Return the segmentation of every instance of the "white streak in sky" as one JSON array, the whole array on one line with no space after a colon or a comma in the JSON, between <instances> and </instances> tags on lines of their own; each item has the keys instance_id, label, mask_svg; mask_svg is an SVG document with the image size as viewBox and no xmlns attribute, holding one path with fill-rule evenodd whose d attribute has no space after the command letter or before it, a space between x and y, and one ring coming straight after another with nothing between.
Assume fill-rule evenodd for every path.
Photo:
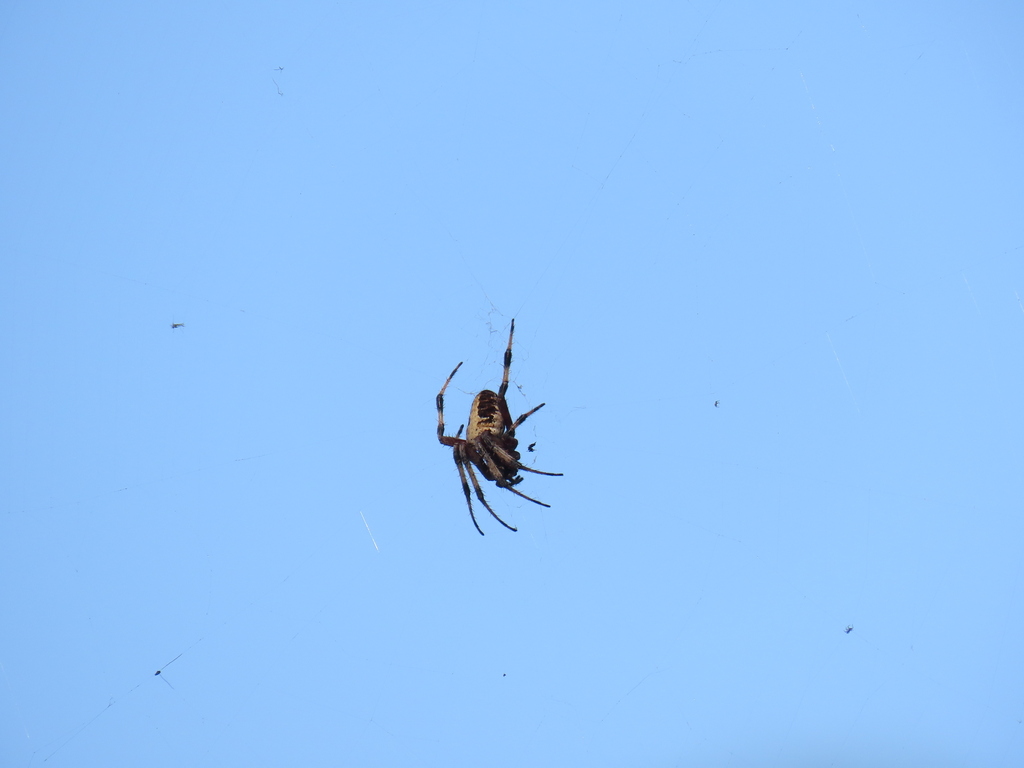
<instances>
[{"instance_id":1,"label":"white streak in sky","mask_svg":"<svg viewBox=\"0 0 1024 768\"><path fill-rule=\"evenodd\" d=\"M364 523L376 550L379 551L379 547L378 547L362 511L360 509L359 513Z\"/></svg>"}]
</instances>

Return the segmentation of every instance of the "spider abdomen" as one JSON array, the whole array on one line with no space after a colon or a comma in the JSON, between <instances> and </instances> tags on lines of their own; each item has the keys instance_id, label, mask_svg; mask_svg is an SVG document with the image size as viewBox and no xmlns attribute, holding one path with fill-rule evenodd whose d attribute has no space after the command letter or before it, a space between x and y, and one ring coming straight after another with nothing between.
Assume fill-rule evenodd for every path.
<instances>
[{"instance_id":1,"label":"spider abdomen","mask_svg":"<svg viewBox=\"0 0 1024 768\"><path fill-rule=\"evenodd\" d=\"M507 429L511 420L507 410L507 406L497 393L489 390L483 390L477 394L471 407L466 436L467 440L473 441L479 438L482 433L489 433L496 435L502 435Z\"/></svg>"}]
</instances>

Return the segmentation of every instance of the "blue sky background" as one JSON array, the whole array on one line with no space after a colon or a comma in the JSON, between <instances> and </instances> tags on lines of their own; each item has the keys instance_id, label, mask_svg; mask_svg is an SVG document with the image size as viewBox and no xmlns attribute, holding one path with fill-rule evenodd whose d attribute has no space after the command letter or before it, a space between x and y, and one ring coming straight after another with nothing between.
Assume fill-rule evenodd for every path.
<instances>
[{"instance_id":1,"label":"blue sky background","mask_svg":"<svg viewBox=\"0 0 1024 768\"><path fill-rule=\"evenodd\" d=\"M1024 760L1021 386L1024 321L1021 5L1012 3L733 3L658 3L8 3L0 14L6 117L0 126L4 392L0 761L4 766L881 766L1020 766ZM488 485L488 497L517 534L482 515L483 538L471 526L450 451L436 442L434 396L454 364L465 361L446 398L450 433L465 419L473 393L497 384L511 318L518 326L509 402L514 415L547 402L519 431L527 462L565 477L526 476L521 489L553 506L545 510Z\"/></svg>"}]
</instances>

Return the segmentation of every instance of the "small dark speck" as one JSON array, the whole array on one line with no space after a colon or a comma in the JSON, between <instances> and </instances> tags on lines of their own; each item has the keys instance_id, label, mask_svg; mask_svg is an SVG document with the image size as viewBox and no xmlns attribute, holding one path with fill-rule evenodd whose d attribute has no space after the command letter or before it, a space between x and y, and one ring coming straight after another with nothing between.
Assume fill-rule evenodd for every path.
<instances>
[{"instance_id":1,"label":"small dark speck","mask_svg":"<svg viewBox=\"0 0 1024 768\"><path fill-rule=\"evenodd\" d=\"M529 445L527 449L530 452L534 452L535 446L536 446L536 442L534 442Z\"/></svg>"},{"instance_id":2,"label":"small dark speck","mask_svg":"<svg viewBox=\"0 0 1024 768\"><path fill-rule=\"evenodd\" d=\"M162 671L163 670L158 670L153 674L156 676L160 675Z\"/></svg>"},{"instance_id":3,"label":"small dark speck","mask_svg":"<svg viewBox=\"0 0 1024 768\"><path fill-rule=\"evenodd\" d=\"M845 633L848 634L853 631L854 628L853 625L848 625L844 630Z\"/></svg>"},{"instance_id":4,"label":"small dark speck","mask_svg":"<svg viewBox=\"0 0 1024 768\"><path fill-rule=\"evenodd\" d=\"M507 674L503 673L503 677L506 677L506 675Z\"/></svg>"},{"instance_id":5,"label":"small dark speck","mask_svg":"<svg viewBox=\"0 0 1024 768\"><path fill-rule=\"evenodd\" d=\"M720 401L718 400L717 399L714 403L714 407L719 407Z\"/></svg>"},{"instance_id":6,"label":"small dark speck","mask_svg":"<svg viewBox=\"0 0 1024 768\"><path fill-rule=\"evenodd\" d=\"M176 323L172 322L171 327L173 329L174 329L186 326L185 325L184 323Z\"/></svg>"}]
</instances>

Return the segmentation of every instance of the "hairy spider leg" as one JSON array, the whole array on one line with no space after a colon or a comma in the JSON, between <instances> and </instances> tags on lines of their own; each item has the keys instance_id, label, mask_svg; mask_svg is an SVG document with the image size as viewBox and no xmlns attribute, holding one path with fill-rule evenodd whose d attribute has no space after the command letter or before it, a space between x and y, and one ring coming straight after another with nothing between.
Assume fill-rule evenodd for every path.
<instances>
[{"instance_id":1,"label":"hairy spider leg","mask_svg":"<svg viewBox=\"0 0 1024 768\"><path fill-rule=\"evenodd\" d=\"M463 462L460 456L459 446L453 452L454 461L457 467L473 524L481 535L485 535L478 523L472 508L470 489L465 470L463 466Z\"/></svg>"},{"instance_id":2,"label":"hairy spider leg","mask_svg":"<svg viewBox=\"0 0 1024 768\"><path fill-rule=\"evenodd\" d=\"M546 403L542 403L523 414L516 420L508 431L510 434L514 434L515 430L531 415L546 405Z\"/></svg>"},{"instance_id":3,"label":"hairy spider leg","mask_svg":"<svg viewBox=\"0 0 1024 768\"><path fill-rule=\"evenodd\" d=\"M473 465L466 453L466 444L464 443L456 447L465 466L473 485L478 499L483 504L490 514L504 526L510 530L517 531L517 528L510 525L500 518L489 505L473 469ZM476 521L467 492L467 501L469 504L470 512L476 525ZM477 524L477 528L483 536L483 533Z\"/></svg>"},{"instance_id":4,"label":"hairy spider leg","mask_svg":"<svg viewBox=\"0 0 1024 768\"><path fill-rule=\"evenodd\" d=\"M498 393L498 394L503 403L509 383L509 373L512 360L512 349L514 329L514 317L511 322L510 328L509 341L504 356L503 378Z\"/></svg>"},{"instance_id":5,"label":"hairy spider leg","mask_svg":"<svg viewBox=\"0 0 1024 768\"><path fill-rule=\"evenodd\" d=\"M519 467L520 470L525 471L532 473L537 474L548 476L564 476L564 473L555 473L545 472L533 469L524 465L520 464Z\"/></svg>"},{"instance_id":6,"label":"hairy spider leg","mask_svg":"<svg viewBox=\"0 0 1024 768\"><path fill-rule=\"evenodd\" d=\"M503 487L517 495L536 504L549 508L551 505L540 501L526 495L510 485L506 481L500 480L495 482L499 487Z\"/></svg>"},{"instance_id":7,"label":"hairy spider leg","mask_svg":"<svg viewBox=\"0 0 1024 768\"><path fill-rule=\"evenodd\" d=\"M449 377L447 378L436 399L436 403L438 412L438 438L441 443L447 445L453 444L445 442L444 429L444 418L443 413L444 401L443 396L450 382L463 363L461 361L453 370Z\"/></svg>"}]
</instances>

